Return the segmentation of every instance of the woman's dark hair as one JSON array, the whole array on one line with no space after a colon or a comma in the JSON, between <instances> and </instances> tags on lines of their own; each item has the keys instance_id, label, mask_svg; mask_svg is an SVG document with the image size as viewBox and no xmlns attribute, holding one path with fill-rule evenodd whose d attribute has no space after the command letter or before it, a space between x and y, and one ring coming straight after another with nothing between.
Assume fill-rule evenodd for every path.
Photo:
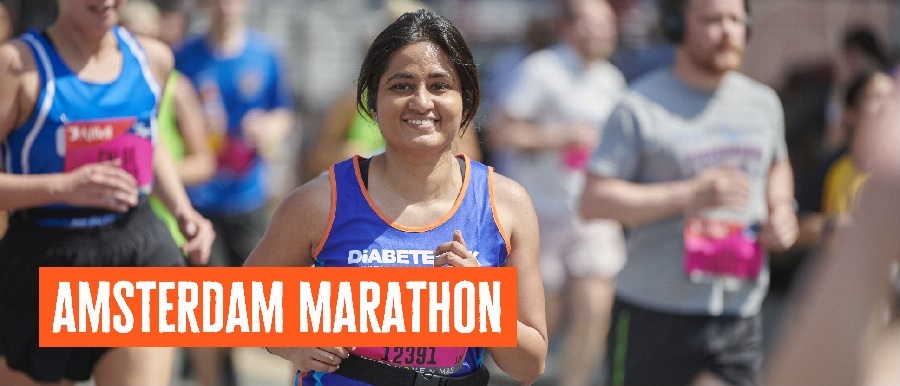
<instances>
[{"instance_id":1,"label":"woman's dark hair","mask_svg":"<svg viewBox=\"0 0 900 386\"><path fill-rule=\"evenodd\" d=\"M875 31L867 25L857 25L847 30L844 35L842 41L844 51L848 52L854 49L858 50L872 60L878 66L884 66L889 61L881 42L878 37Z\"/></svg>"},{"instance_id":2,"label":"woman's dark hair","mask_svg":"<svg viewBox=\"0 0 900 386\"><path fill-rule=\"evenodd\" d=\"M844 101L846 106L854 110L859 108L866 88L871 81L879 72L879 71L872 69L865 69L855 74L848 86L845 95L845 99Z\"/></svg>"},{"instance_id":3,"label":"woman's dark hair","mask_svg":"<svg viewBox=\"0 0 900 386\"><path fill-rule=\"evenodd\" d=\"M442 16L426 10L405 13L381 32L375 39L367 52L362 64L357 82L357 108L370 116L374 114L377 104L377 92L380 78L384 73L393 54L409 44L420 42L429 42L438 46L449 57L460 80L463 105L463 117L460 128L464 128L474 120L480 101L480 92L476 68L473 57L461 34L451 22Z\"/></svg>"}]
</instances>

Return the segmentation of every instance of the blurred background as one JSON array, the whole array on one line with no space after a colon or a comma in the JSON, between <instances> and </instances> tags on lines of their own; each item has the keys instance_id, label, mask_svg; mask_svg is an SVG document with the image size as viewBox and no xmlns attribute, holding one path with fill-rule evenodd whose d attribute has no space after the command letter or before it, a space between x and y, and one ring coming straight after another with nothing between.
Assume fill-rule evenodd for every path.
<instances>
[{"instance_id":1,"label":"blurred background","mask_svg":"<svg viewBox=\"0 0 900 386\"><path fill-rule=\"evenodd\" d=\"M347 88L352 87L365 49L374 36L388 21L388 0L251 0L247 18L248 25L267 34L280 46L288 64L296 98L299 130L293 146L300 155L316 136L318 124L329 107ZM752 6L753 34L746 52L744 72L782 92L796 92L814 82L826 84L832 79L835 66L842 56L841 40L846 29L863 24L874 31L892 58L900 49L900 0L754 0ZM473 50L483 79L492 63L508 48L523 41L531 22L546 16L553 0L422 0L424 4L449 18L462 32ZM617 12L620 43L613 59L629 80L657 65L667 63L673 50L657 32L656 0L609 0ZM10 11L16 32L47 26L54 18L56 0L2 0ZM196 0L153 0L163 9L180 9L189 15L188 32L204 31L207 24ZM309 177L299 156L295 174L285 184L294 185ZM785 105L789 131L797 129L791 125L792 107ZM482 109L480 123L486 126L488 109Z\"/></svg>"},{"instance_id":2,"label":"blurred background","mask_svg":"<svg viewBox=\"0 0 900 386\"><path fill-rule=\"evenodd\" d=\"M845 56L842 50L842 38L849 29L863 25L876 34L891 62L900 49L900 0L756 0L751 2L753 33L746 51L743 72L779 91L784 102L789 147L803 140L792 137L821 136L826 124L808 121L828 119L818 112L826 106L830 83L835 81ZM297 126L277 181L283 191L298 185L320 171L304 167L304 156L315 141L320 123L328 109L354 82L363 53L376 33L389 22L390 7L406 2L391 0L252 0L249 6L247 20L249 26L265 33L280 47L288 67L296 102ZM421 0L423 4L449 18L462 31L474 53L484 85L490 82L491 67L507 50L524 41L535 23L546 22L554 0ZM656 0L610 0L617 14L619 45L612 59L629 80L671 60L673 48L658 34ZM30 28L44 28L55 18L56 0L2 0L10 12L15 34ZM188 16L187 33L205 31L208 23L199 7L202 0L153 0L163 10L179 10ZM487 130L491 100L485 100L480 113L479 130ZM796 164L797 172L803 172L803 164Z\"/></svg>"},{"instance_id":3,"label":"blurred background","mask_svg":"<svg viewBox=\"0 0 900 386\"><path fill-rule=\"evenodd\" d=\"M784 106L787 141L799 192L829 139L830 130L839 120L831 102L840 90L835 86L845 82L854 56L844 48L849 30L868 30L877 40L887 68L892 71L900 50L900 0L751 0L752 33L743 63L745 73L777 90ZM287 66L295 100L296 126L275 169L273 184L281 196L321 172L320 167L311 165L308 158L326 113L345 91L352 87L363 55L374 35L392 20L391 7L409 5L397 0L250 0L247 18L249 26L268 35L278 46ZM462 31L474 53L486 95L477 122L479 134L490 129L491 89L502 63L514 50L529 40L549 39L555 34L548 29L551 0L421 0L423 4L449 18ZM616 12L620 42L611 60L623 73L628 81L672 60L674 50L659 34L656 0L609 0ZM289 384L291 371L288 364L256 348L239 350L235 362L238 384L250 385ZM767 337L775 334L782 303L805 251L797 250L772 258L772 289L763 311L767 325ZM9 11L15 35L29 28L43 29L54 20L57 0L1 0ZM208 24L197 0L154 0L161 10L183 12L187 33L206 31ZM548 372L538 384L554 385L554 345L552 341ZM491 164L490 149L482 145L485 163ZM496 384L513 384L494 371ZM176 371L175 383L192 384Z\"/></svg>"}]
</instances>

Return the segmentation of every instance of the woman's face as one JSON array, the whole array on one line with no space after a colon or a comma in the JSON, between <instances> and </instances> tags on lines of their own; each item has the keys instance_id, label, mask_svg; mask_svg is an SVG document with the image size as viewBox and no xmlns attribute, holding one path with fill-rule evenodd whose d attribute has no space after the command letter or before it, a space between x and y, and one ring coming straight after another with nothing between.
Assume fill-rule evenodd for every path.
<instances>
[{"instance_id":1,"label":"woman's face","mask_svg":"<svg viewBox=\"0 0 900 386\"><path fill-rule=\"evenodd\" d=\"M388 147L416 149L449 147L461 124L463 107L461 83L448 56L436 45L430 42L418 42L407 45L395 52L388 63L388 67L379 80L375 116Z\"/></svg>"},{"instance_id":2,"label":"woman's face","mask_svg":"<svg viewBox=\"0 0 900 386\"><path fill-rule=\"evenodd\" d=\"M224 26L232 26L239 23L242 23L246 14L247 6L247 0L208 0L206 1L211 8L211 16L213 23Z\"/></svg>"},{"instance_id":3,"label":"woman's face","mask_svg":"<svg viewBox=\"0 0 900 386\"><path fill-rule=\"evenodd\" d=\"M59 11L61 16L65 15L70 17L82 26L95 29L99 32L105 32L119 23L119 11L125 0L59 0Z\"/></svg>"},{"instance_id":4,"label":"woman's face","mask_svg":"<svg viewBox=\"0 0 900 386\"><path fill-rule=\"evenodd\" d=\"M888 75L878 71L869 81L865 87L864 93L861 99L861 107L865 113L870 113L879 111L887 103L891 101L890 97L895 87L893 79Z\"/></svg>"},{"instance_id":5,"label":"woman's face","mask_svg":"<svg viewBox=\"0 0 900 386\"><path fill-rule=\"evenodd\" d=\"M871 164L871 153L865 146L881 139L890 137L890 133L881 132L883 125L860 124L860 122L871 121L872 117L878 117L888 103L895 103L892 95L896 86L894 79L885 73L877 72L867 83L861 97L857 111L848 111L853 118L851 125L851 154L858 167L867 170Z\"/></svg>"}]
</instances>

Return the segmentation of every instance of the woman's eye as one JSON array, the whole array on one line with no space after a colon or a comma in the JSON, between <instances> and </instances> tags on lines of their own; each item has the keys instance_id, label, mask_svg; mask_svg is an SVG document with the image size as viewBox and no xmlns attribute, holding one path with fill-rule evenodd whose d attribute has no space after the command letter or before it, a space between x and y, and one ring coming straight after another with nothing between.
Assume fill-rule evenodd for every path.
<instances>
[{"instance_id":1,"label":"woman's eye","mask_svg":"<svg viewBox=\"0 0 900 386\"><path fill-rule=\"evenodd\" d=\"M450 86L448 84L442 83L436 83L431 86L432 89L442 91L451 89L450 88Z\"/></svg>"},{"instance_id":2,"label":"woman's eye","mask_svg":"<svg viewBox=\"0 0 900 386\"><path fill-rule=\"evenodd\" d=\"M411 89L411 86L407 84L402 83L398 83L391 86L390 89L400 91L407 91Z\"/></svg>"}]
</instances>

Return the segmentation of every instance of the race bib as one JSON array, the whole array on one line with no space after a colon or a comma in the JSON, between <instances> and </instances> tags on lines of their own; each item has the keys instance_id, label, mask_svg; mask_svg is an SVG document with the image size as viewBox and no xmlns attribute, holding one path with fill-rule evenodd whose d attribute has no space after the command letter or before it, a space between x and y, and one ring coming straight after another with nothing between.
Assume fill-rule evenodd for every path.
<instances>
[{"instance_id":1,"label":"race bib","mask_svg":"<svg viewBox=\"0 0 900 386\"><path fill-rule=\"evenodd\" d=\"M219 167L237 174L243 174L249 170L256 155L256 150L248 146L241 140L228 136L226 136L224 143L217 157L218 161Z\"/></svg>"},{"instance_id":2,"label":"race bib","mask_svg":"<svg viewBox=\"0 0 900 386\"><path fill-rule=\"evenodd\" d=\"M152 184L153 169L152 164L153 146L150 138L137 135L134 131L130 130L136 123L135 117L99 120L68 122L64 125L65 137L64 171L69 172L87 164L113 160L121 160L121 167L135 178L140 187L148 187Z\"/></svg>"},{"instance_id":3,"label":"race bib","mask_svg":"<svg viewBox=\"0 0 900 386\"><path fill-rule=\"evenodd\" d=\"M591 153L591 149L585 146L571 145L562 149L561 154L562 163L569 169L578 171L582 171L586 168L589 162Z\"/></svg>"},{"instance_id":4,"label":"race bib","mask_svg":"<svg viewBox=\"0 0 900 386\"><path fill-rule=\"evenodd\" d=\"M684 237L684 269L686 274L693 279L706 276L735 278L743 280L755 280L761 271L764 259L763 250L758 241L758 227L754 226L748 227L743 222L728 220L693 217L685 220Z\"/></svg>"},{"instance_id":5,"label":"race bib","mask_svg":"<svg viewBox=\"0 0 900 386\"><path fill-rule=\"evenodd\" d=\"M467 348L463 347L359 347L352 353L392 366L405 368L427 374L449 375L454 373L460 369L465 358Z\"/></svg>"}]
</instances>

